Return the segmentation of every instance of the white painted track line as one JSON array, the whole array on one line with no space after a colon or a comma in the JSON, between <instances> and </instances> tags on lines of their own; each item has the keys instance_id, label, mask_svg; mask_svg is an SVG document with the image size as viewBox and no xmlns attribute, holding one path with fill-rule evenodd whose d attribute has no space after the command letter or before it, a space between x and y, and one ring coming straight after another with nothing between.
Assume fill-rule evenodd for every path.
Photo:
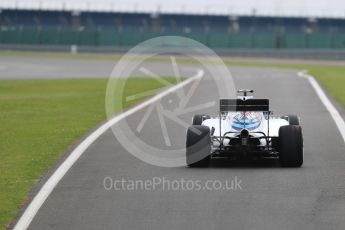
<instances>
[{"instance_id":1,"label":"white painted track line","mask_svg":"<svg viewBox=\"0 0 345 230\"><path fill-rule=\"evenodd\" d=\"M306 73L306 71L300 71L299 73L298 71L298 76L306 78L309 82L313 88L323 104L329 112L337 127L345 143L345 122L344 120L338 111L328 98L322 89L319 84L315 79L314 77Z\"/></svg>"},{"instance_id":2,"label":"white painted track line","mask_svg":"<svg viewBox=\"0 0 345 230\"><path fill-rule=\"evenodd\" d=\"M121 120L130 115L159 100L165 96L179 89L204 76L204 70L199 69L196 75L178 84L173 86L142 103L116 116L108 121L92 133L77 146L71 153L68 157L57 169L51 176L43 186L28 206L16 224L13 230L23 230L27 229L40 208L56 186L68 171L80 157L90 145L112 126Z\"/></svg>"}]
</instances>

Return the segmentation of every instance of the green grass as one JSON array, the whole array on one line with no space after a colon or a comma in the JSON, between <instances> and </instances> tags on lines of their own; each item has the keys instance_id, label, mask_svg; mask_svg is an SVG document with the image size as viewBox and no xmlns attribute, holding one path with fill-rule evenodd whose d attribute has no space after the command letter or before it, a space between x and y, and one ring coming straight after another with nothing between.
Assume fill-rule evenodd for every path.
<instances>
[{"instance_id":1,"label":"green grass","mask_svg":"<svg viewBox=\"0 0 345 230\"><path fill-rule=\"evenodd\" d=\"M307 70L328 90L332 97L342 105L345 106L345 66L325 65L297 64L290 64L268 63L249 61L235 61L224 58L225 64L234 66L255 67L269 67L290 69L299 70ZM121 54L81 54L73 55L68 53L38 52L5 51L0 51L0 56L8 56L29 57L27 58L36 57L56 58L71 59L86 59L103 61L106 60L110 60L115 61L121 58ZM168 56L155 56L146 61L153 62L171 62L170 57ZM197 61L183 57L178 57L176 61L180 64L193 64ZM221 64L218 62L204 58L203 62L207 64ZM136 60L139 57L131 56L130 59Z\"/></svg>"},{"instance_id":2,"label":"green grass","mask_svg":"<svg viewBox=\"0 0 345 230\"><path fill-rule=\"evenodd\" d=\"M248 62L241 62L225 61L226 64L236 66L257 67L280 68L296 70L307 70L309 74L315 77L337 102L343 106L345 106L345 66L325 65L303 64L274 64L270 63Z\"/></svg>"},{"instance_id":3,"label":"green grass","mask_svg":"<svg viewBox=\"0 0 345 230\"><path fill-rule=\"evenodd\" d=\"M0 81L0 196L0 229L5 229L7 224L12 220L27 197L30 190L47 170L61 157L65 150L83 136L86 132L105 119L105 108L104 103L106 80L35 80L30 81ZM292 64L277 64L257 62L225 60L225 64L235 66L281 68L299 70L308 70L328 91L339 103L345 106L345 66ZM63 53L59 54L53 53L19 52L3 52L0 55L7 56L61 58L103 60L117 60L122 56L116 55L97 55L82 54L74 55ZM141 79L134 79L129 82L126 94L133 95L137 93L162 87L159 83L153 80ZM153 62L170 62L169 57L156 57L149 60ZM194 60L179 58L177 63L186 64L194 64ZM205 60L206 64L220 64L217 62ZM133 100L129 106L139 101Z\"/></svg>"},{"instance_id":4,"label":"green grass","mask_svg":"<svg viewBox=\"0 0 345 230\"><path fill-rule=\"evenodd\" d=\"M310 74L312 74L330 94L334 99L342 105L345 106L345 66L327 65L298 64L290 64L268 63L249 61L235 61L224 58L225 64L234 66L255 67L269 67L290 69L299 70L308 70ZM102 60L110 60L115 61L120 59L122 55L116 54L82 54L72 55L68 53L37 52L4 51L0 51L0 56L12 56L29 57L39 57L73 59L87 59L104 61ZM169 56L157 56L149 59L150 62L169 62L171 61ZM178 57L176 61L180 64L193 64L197 61L183 57ZM204 58L203 62L207 64L220 64L219 62L205 58ZM137 56L131 56L130 59L136 60Z\"/></svg>"},{"instance_id":5,"label":"green grass","mask_svg":"<svg viewBox=\"0 0 345 230\"><path fill-rule=\"evenodd\" d=\"M15 216L18 210L27 199L29 192L47 170L56 163L66 150L91 129L106 118L104 102L105 98L106 80L29 80L27 81L0 81L0 189L0 229L4 229ZM152 79L137 78L127 81L125 95L132 95L149 90L162 88L162 84ZM141 98L130 102L127 106L137 103ZM169 82L174 82L174 78L168 78Z\"/></svg>"},{"instance_id":6,"label":"green grass","mask_svg":"<svg viewBox=\"0 0 345 230\"><path fill-rule=\"evenodd\" d=\"M345 106L345 67L330 67L314 66L309 68L309 72L315 77L333 97L333 98L343 106Z\"/></svg>"}]
</instances>

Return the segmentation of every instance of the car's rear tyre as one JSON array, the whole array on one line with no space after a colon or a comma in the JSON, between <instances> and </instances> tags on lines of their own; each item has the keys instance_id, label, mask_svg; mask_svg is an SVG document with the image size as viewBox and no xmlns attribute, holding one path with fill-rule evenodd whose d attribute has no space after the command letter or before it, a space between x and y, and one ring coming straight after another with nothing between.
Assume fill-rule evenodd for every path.
<instances>
[{"instance_id":1,"label":"car's rear tyre","mask_svg":"<svg viewBox=\"0 0 345 230\"><path fill-rule=\"evenodd\" d=\"M189 167L207 167L209 164L211 159L210 155L211 151L211 140L210 131L209 127L205 126L198 125L194 125L189 127L187 131L186 146L186 162Z\"/></svg>"},{"instance_id":2,"label":"car's rear tyre","mask_svg":"<svg viewBox=\"0 0 345 230\"><path fill-rule=\"evenodd\" d=\"M301 126L295 125L286 125L288 126L284 126L280 127L279 132L279 158L280 164L284 167L301 167L303 163L303 139Z\"/></svg>"},{"instance_id":3,"label":"car's rear tyre","mask_svg":"<svg viewBox=\"0 0 345 230\"><path fill-rule=\"evenodd\" d=\"M201 114L196 114L195 116L194 114L192 121L192 125L201 125L204 120L209 119L210 119L210 116L209 115Z\"/></svg>"},{"instance_id":4,"label":"car's rear tyre","mask_svg":"<svg viewBox=\"0 0 345 230\"><path fill-rule=\"evenodd\" d=\"M287 116L283 116L282 118L288 121L290 125L300 125L299 119L297 115L285 115Z\"/></svg>"}]
</instances>

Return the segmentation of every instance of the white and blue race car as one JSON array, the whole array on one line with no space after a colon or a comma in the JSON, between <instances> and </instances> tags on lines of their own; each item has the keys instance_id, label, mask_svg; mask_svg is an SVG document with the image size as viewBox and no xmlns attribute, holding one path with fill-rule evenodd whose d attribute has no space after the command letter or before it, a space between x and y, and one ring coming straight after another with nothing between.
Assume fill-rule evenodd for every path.
<instances>
[{"instance_id":1,"label":"white and blue race car","mask_svg":"<svg viewBox=\"0 0 345 230\"><path fill-rule=\"evenodd\" d=\"M269 99L255 99L251 96L247 96L248 93L253 93L253 90L242 89L238 92L244 94L236 99L221 99L219 115L214 117L207 115L194 115L191 126L187 129L186 150L186 157L187 165L191 167L203 167L208 166L212 158L225 157L236 158L248 156L252 156L262 158L278 158L282 166L287 167L300 167L303 163L303 141L302 130L299 122L299 118L295 115L275 116L269 109Z\"/></svg>"}]
</instances>

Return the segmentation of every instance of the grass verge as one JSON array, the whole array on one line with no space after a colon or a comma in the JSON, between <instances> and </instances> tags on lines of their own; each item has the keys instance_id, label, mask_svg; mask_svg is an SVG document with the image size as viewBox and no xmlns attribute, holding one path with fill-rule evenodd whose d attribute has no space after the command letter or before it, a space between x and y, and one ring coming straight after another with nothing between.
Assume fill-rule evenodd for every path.
<instances>
[{"instance_id":1,"label":"grass verge","mask_svg":"<svg viewBox=\"0 0 345 230\"><path fill-rule=\"evenodd\" d=\"M0 229L5 229L8 224L26 199L30 190L47 170L59 159L66 149L98 123L105 119L104 102L106 80L38 80L36 81L0 81L0 183ZM281 68L297 70L308 70L341 105L345 106L345 66L305 64L291 64L267 63L251 61L238 61L223 59L226 64L231 66ZM118 60L121 55L93 55L87 54L75 55L60 53L11 52L1 51L0 56L17 56L30 58L34 57L103 60ZM127 95L133 95L137 93L162 87L157 81L145 79L132 79ZM170 62L169 57L157 57L149 60L153 62ZM180 58L176 61L182 64L195 64L194 60ZM216 62L204 61L208 64L220 64ZM139 101L135 100L131 104Z\"/></svg>"},{"instance_id":2,"label":"grass verge","mask_svg":"<svg viewBox=\"0 0 345 230\"><path fill-rule=\"evenodd\" d=\"M236 66L258 67L279 68L289 69L296 70L307 70L309 74L315 77L321 84L330 94L335 100L343 106L345 106L345 66L325 65L303 64L274 64L270 63L248 62L241 62L225 61L226 64Z\"/></svg>"},{"instance_id":3,"label":"grass verge","mask_svg":"<svg viewBox=\"0 0 345 230\"><path fill-rule=\"evenodd\" d=\"M106 118L104 100L107 80L30 80L26 81L0 81L0 169L0 229L4 230L28 197L29 192L47 170L64 154L65 150L97 124ZM142 92L162 88L162 84L152 79L138 78L132 78L126 84L125 96L133 95ZM132 105L145 98L130 101L126 106ZM175 82L175 78L166 78L171 82Z\"/></svg>"},{"instance_id":4,"label":"grass verge","mask_svg":"<svg viewBox=\"0 0 345 230\"><path fill-rule=\"evenodd\" d=\"M297 70L307 70L321 83L334 99L344 106L345 106L345 66L320 64L287 64L273 63L258 61L247 61L243 60L239 61L224 58L225 64L234 66L255 67L283 68ZM107 60L118 60L121 58L121 54L81 54L73 55L68 53L36 52L7 51L0 51L0 56L29 57L27 58L38 57L55 58L87 60L98 60L102 61ZM148 59L152 62L171 62L170 58L167 56L158 56ZM196 64L195 60L188 59L184 57L180 57L176 61L181 64ZM205 64L220 64L216 61L208 60L205 57ZM136 56L132 56L133 60L135 60Z\"/></svg>"}]
</instances>

